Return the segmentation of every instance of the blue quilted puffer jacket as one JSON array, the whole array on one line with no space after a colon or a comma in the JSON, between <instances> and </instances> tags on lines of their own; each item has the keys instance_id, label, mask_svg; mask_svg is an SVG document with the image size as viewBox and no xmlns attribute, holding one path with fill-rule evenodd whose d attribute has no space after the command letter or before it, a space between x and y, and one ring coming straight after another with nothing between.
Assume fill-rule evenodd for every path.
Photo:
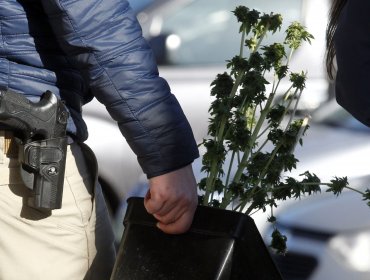
<instances>
[{"instance_id":1,"label":"blue quilted puffer jacket","mask_svg":"<svg viewBox=\"0 0 370 280\"><path fill-rule=\"evenodd\" d=\"M68 132L78 141L85 141L88 136L87 129L81 115L83 105L95 98L105 105L112 118L117 122L122 133L138 157L139 162L149 178L180 168L192 162L198 155L198 150L190 127L177 101L165 80L159 77L157 67L152 53L141 33L141 29L127 1L118 0L8 0L0 2L0 89L10 89L25 94L31 101L38 101L43 91L50 90L64 100L70 112L70 119L68 123Z\"/></svg>"}]
</instances>

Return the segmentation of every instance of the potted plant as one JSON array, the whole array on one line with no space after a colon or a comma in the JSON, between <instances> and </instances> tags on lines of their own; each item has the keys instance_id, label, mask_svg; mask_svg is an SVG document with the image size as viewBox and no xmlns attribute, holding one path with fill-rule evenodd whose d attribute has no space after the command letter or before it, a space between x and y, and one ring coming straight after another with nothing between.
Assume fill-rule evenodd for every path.
<instances>
[{"instance_id":1,"label":"potted plant","mask_svg":"<svg viewBox=\"0 0 370 280\"><path fill-rule=\"evenodd\" d=\"M302 144L302 138L308 127L308 116L300 117L296 114L301 95L305 87L306 72L290 73L289 64L293 52L299 48L304 41L310 42L313 37L300 23L294 22L287 28L285 42L276 42L270 45L264 45L263 41L265 37L281 28L282 18L279 14L263 14L240 5L233 11L240 25L241 41L239 54L229 60L227 64L228 71L218 75L211 85L211 95L215 98L210 107L209 135L201 145L205 151L202 157L202 171L205 177L199 182L200 204L195 215L193 225L188 233L177 236L165 235L156 228L154 218L147 214L140 198L130 198L125 218L125 229L112 279L282 279L250 215L256 211L269 209L271 213L269 221L275 223L274 210L280 201L313 194L321 191L321 186L337 195L345 188L349 188L346 177L334 179L324 184L316 175L308 171L302 174L300 179L288 176L289 172L296 168L297 160L294 156L295 145ZM276 227L272 235L270 247L283 255L286 250L286 239ZM365 200L370 200L370 190L361 194ZM289 82L287 87L281 90L282 84Z\"/></svg>"}]
</instances>

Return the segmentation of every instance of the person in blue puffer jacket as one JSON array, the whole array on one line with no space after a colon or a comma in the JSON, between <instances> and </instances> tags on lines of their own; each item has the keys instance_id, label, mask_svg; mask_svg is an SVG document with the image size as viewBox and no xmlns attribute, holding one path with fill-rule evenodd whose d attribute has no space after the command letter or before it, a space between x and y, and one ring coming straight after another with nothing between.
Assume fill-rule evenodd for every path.
<instances>
[{"instance_id":1,"label":"person in blue puffer jacket","mask_svg":"<svg viewBox=\"0 0 370 280\"><path fill-rule=\"evenodd\" d=\"M5 280L108 279L115 260L114 239L107 212L99 185L94 180L95 176L91 171L91 163L83 145L88 136L87 128L82 117L82 106L95 98L105 105L112 118L117 122L123 135L136 155L141 166L149 180L149 190L144 202L146 208L158 221L158 227L166 233L174 234L186 232L191 224L197 203L197 191L191 163L199 156L197 147L189 124L166 81L159 76L153 53L142 36L141 29L127 1L123 0L10 0L0 2L0 90L10 90L23 94L32 101L37 102L45 91L50 90L66 103L70 115L67 126L68 135L73 141L68 145L62 209L53 210L50 216L22 203L27 191L19 175L19 162L7 154L6 150L9 133L5 127L0 127L0 278Z\"/></svg>"}]
</instances>

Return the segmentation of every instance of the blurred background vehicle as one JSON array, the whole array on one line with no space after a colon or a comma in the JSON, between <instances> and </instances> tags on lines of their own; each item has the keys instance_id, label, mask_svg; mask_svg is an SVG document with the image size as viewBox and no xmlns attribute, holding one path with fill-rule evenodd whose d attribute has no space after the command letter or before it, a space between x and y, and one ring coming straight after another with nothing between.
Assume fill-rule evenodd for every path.
<instances>
[{"instance_id":1,"label":"blurred background vehicle","mask_svg":"<svg viewBox=\"0 0 370 280\"><path fill-rule=\"evenodd\" d=\"M332 100L327 102L333 95L324 67L325 31L329 0L212 0L212 4L207 0L130 0L143 29L143 33L155 51L159 66L160 75L166 78L189 120L198 144L207 135L208 109L211 101L210 84L217 74L225 71L225 61L237 54L239 45L238 26L231 11L240 4L268 13L272 11L282 13L286 25L298 19L316 37L311 45L305 44L292 58L291 68L308 71L308 77L301 110L312 112L312 121L302 148L297 148L296 155L300 161L296 175L308 170L316 174L325 182L336 176L348 176L352 186L366 186L370 181L369 175L370 130L355 120ZM282 231L288 236L288 254L284 257L276 257L277 262L286 279L307 279L311 280L344 279L370 279L370 220L367 206L356 193L348 192L337 198L330 194L321 194L299 202L293 201L286 203L275 213ZM99 165L99 179L103 187L115 229L117 244L120 240L123 229L122 222L127 198L134 195L143 196L147 189L146 178L138 164L135 156L123 138L116 124L108 114L104 106L94 100L84 107L84 115L90 134L87 144L95 151ZM266 214L260 213L253 217L268 244L271 229L266 221ZM194 161L195 176L200 179L201 159ZM284 33L279 31L272 40L282 40Z\"/></svg>"},{"instance_id":2,"label":"blurred background vehicle","mask_svg":"<svg viewBox=\"0 0 370 280\"><path fill-rule=\"evenodd\" d=\"M327 193L316 195L295 203L280 211L278 215L278 228L287 238L288 253L284 256L273 255L276 262L285 280L322 280L326 279L347 280L352 279L361 280L370 279L370 227L369 208L357 193L350 191L346 191L337 197ZM364 177L358 184L369 183L370 177ZM265 232L267 241L271 232L270 228Z\"/></svg>"},{"instance_id":3,"label":"blurred background vehicle","mask_svg":"<svg viewBox=\"0 0 370 280\"><path fill-rule=\"evenodd\" d=\"M207 133L208 119L208 110L211 100L210 93L210 85L217 74L225 71L226 60L231 59L238 51L240 39L238 23L232 12L237 5L245 5L263 12L269 13L273 11L282 14L285 24L280 32L276 32L273 38L268 39L282 41L285 35L283 31L285 27L294 21L301 21L315 37L311 47L307 43L292 57L291 68L308 71L309 77L306 83L306 95L305 109L315 108L327 99L329 86L323 67L324 30L327 7L326 0L282 0L278 2L273 0L213 0L212 5L206 0L133 0L139 21L142 25L144 35L153 47L160 63L160 75L166 78L179 101L192 126L197 142L201 142ZM125 142L115 123L111 119L103 105L94 100L84 107L84 117L89 128L90 135L87 142L96 153L100 167L100 178L112 211L116 212L118 205L132 194L142 193L136 185L145 178L136 161L136 157ZM199 174L199 169L194 171Z\"/></svg>"},{"instance_id":4,"label":"blurred background vehicle","mask_svg":"<svg viewBox=\"0 0 370 280\"><path fill-rule=\"evenodd\" d=\"M295 53L289 67L294 71L308 71L309 75L306 93L300 103L301 109L310 110L315 108L322 102L327 100L331 93L328 88L329 84L323 66L325 31L328 7L328 0L319 1L315 0L308 1L302 0L284 0L279 2L270 0L258 1L225 0L213 1L211 6L207 0L160 0L138 12L137 16L142 26L144 35L148 40L156 54L157 60L160 65L160 73L168 79L176 95L184 91L197 93L197 97L208 90L209 84L217 73L222 73L225 69L225 62L239 53L240 35L237 31L239 27L232 12L237 5L244 5L262 12L269 13L282 13L284 22L280 32L268 37L263 43L267 45L275 41L282 42L285 37L284 29L294 21L300 21L315 37L311 45L305 44ZM200 85L204 85L204 91L191 87L194 80ZM181 87L176 86L180 83Z\"/></svg>"},{"instance_id":5,"label":"blurred background vehicle","mask_svg":"<svg viewBox=\"0 0 370 280\"><path fill-rule=\"evenodd\" d=\"M285 279L290 280L319 280L330 279L343 280L352 279L361 280L370 278L370 210L359 193L347 190L337 197L330 193L325 193L325 188L323 193L299 200L293 200L283 204L275 214L278 222L277 226L288 239L288 253L284 256L275 255L275 259ZM341 177L348 176L350 187L362 190L369 188L370 178L369 172L370 160L370 128L357 121L332 100L313 112L311 126L306 135L303 146L296 150L296 156L300 161L295 172L296 176L308 170L314 173L324 182L329 182L334 176ZM269 242L272 228L263 224L260 216L260 229L267 243Z\"/></svg>"}]
</instances>

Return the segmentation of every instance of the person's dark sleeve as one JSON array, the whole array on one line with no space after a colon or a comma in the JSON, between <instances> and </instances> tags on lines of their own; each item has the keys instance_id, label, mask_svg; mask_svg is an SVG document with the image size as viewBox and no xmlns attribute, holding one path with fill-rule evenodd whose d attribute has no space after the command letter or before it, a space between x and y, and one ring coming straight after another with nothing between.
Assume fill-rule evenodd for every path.
<instances>
[{"instance_id":1,"label":"person's dark sleeve","mask_svg":"<svg viewBox=\"0 0 370 280\"><path fill-rule=\"evenodd\" d=\"M105 105L112 118L117 122L122 133L135 153L142 168L149 178L169 172L187 165L199 156L197 147L189 124L180 106L165 80L159 77L156 63L151 50L142 36L141 28L138 23L134 14L126 1L120 0L85 0L81 1L61 0L42 0L45 12L62 48L72 63L81 70L90 87L92 93L99 101Z\"/></svg>"},{"instance_id":2,"label":"person's dark sleeve","mask_svg":"<svg viewBox=\"0 0 370 280\"><path fill-rule=\"evenodd\" d=\"M338 103L365 125L370 126L370 22L369 18L370 8L370 1L358 0L349 0L342 12L334 38L335 42L336 55L338 70L336 78L336 98Z\"/></svg>"}]
</instances>

